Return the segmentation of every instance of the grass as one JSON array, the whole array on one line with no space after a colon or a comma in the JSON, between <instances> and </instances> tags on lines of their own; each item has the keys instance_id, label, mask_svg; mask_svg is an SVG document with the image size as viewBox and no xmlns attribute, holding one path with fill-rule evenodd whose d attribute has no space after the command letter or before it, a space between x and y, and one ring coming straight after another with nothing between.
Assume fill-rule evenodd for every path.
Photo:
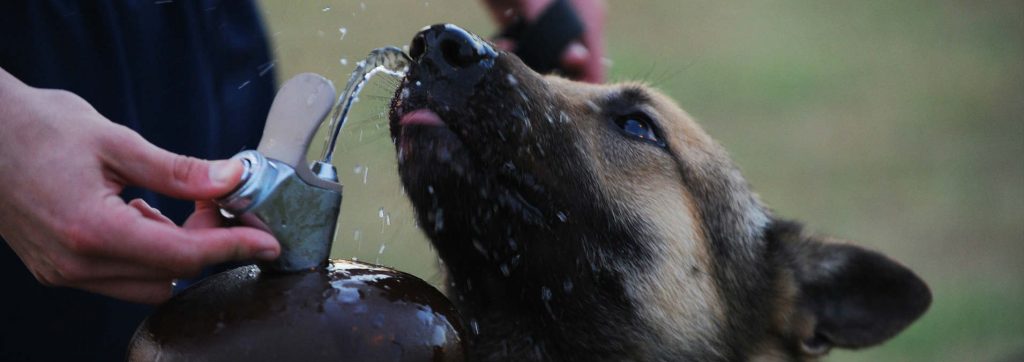
<instances>
[{"instance_id":1,"label":"grass","mask_svg":"<svg viewBox=\"0 0 1024 362\"><path fill-rule=\"evenodd\" d=\"M935 300L931 310L915 325L883 346L855 352L835 351L829 361L1008 361L1024 354L1024 210L1024 19L1024 5L1018 1L971 3L942 0L824 2L807 0L751 3L617 0L611 3L607 34L612 79L647 81L673 97L728 149L763 199L781 215L804 220L816 230L847 238L882 251L914 269L932 286ZM452 22L484 35L494 30L481 6L471 1L363 2L341 1L263 2L278 61L275 69L281 79L306 70L326 75L340 87L356 62L373 47L406 44L416 30L431 23ZM393 85L376 79L363 93L335 159L346 187L339 233L333 255L382 262L440 284L436 259L414 224L395 173L394 151L381 118ZM382 207L392 224L378 215Z\"/></svg>"}]
</instances>

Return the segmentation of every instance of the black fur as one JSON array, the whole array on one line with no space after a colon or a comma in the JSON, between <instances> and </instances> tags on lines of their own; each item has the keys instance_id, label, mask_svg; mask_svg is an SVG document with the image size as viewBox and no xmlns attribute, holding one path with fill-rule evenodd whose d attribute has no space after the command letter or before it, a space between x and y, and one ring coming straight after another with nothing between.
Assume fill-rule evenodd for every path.
<instances>
[{"instance_id":1,"label":"black fur","mask_svg":"<svg viewBox=\"0 0 1024 362\"><path fill-rule=\"evenodd\" d=\"M831 244L803 235L799 224L771 219L724 152L712 144L705 149L676 152L670 144L638 146L603 119L651 107L654 97L643 87L627 86L588 101L599 110L589 110L508 54L482 58L478 66L445 67L445 57L473 55L433 53L418 34L413 53L417 58L392 103L391 129L399 154L399 171L421 226L442 258L449 274L451 297L475 333L471 343L471 360L619 361L624 360L734 361L769 352L803 360L833 346L856 348L875 344L894 335L923 313L931 299L927 288L913 273L881 255L852 246ZM641 165L657 153L671 154L671 162L651 163L660 172L675 173L695 205L696 221L710 254L710 271L691 265L675 266L691 273L709 273L725 318L717 321L718 334L696 346L657 345L662 339L639 317L649 306L631 296L628 281L653 272L656 247L675 241L658 238L651 228L654 220L638 219L628 208L602 189L604 180L586 165L596 157L617 165ZM398 124L403 114L428 108L444 119L445 127ZM579 136L571 127L594 127L602 142L597 154L581 152ZM811 332L800 329L800 321L814 321ZM435 27L421 34L439 37ZM659 137L683 137L664 133L659 126ZM692 160L679 155L698 153ZM662 288L682 288L686 286L658 285Z\"/></svg>"}]
</instances>

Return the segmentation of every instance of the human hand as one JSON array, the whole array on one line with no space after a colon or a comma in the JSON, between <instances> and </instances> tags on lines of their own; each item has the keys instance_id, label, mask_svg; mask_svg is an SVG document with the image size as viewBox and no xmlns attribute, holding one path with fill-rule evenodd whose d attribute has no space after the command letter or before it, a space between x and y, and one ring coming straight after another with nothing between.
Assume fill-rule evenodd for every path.
<instances>
[{"instance_id":1,"label":"human hand","mask_svg":"<svg viewBox=\"0 0 1024 362\"><path fill-rule=\"evenodd\" d=\"M569 43L561 56L562 68L579 80L594 83L604 82L606 71L603 60L605 55L604 34L606 8L603 0L569 0L584 26L584 31L581 38ZM485 0L499 26L506 27L515 21L517 17L522 17L526 22L530 23L538 19L554 0ZM516 45L512 40L499 38L494 40L497 47L507 51L514 51Z\"/></svg>"},{"instance_id":2,"label":"human hand","mask_svg":"<svg viewBox=\"0 0 1024 362\"><path fill-rule=\"evenodd\" d=\"M138 185L176 198L207 200L226 194L236 186L244 169L239 161L226 160L210 162L173 154L150 144L135 132L107 120L81 98L66 91L31 88L0 68L0 234L38 280L45 285L72 287L134 302L157 303L169 298L174 278L197 275L204 266L231 260L257 259L272 260L280 253L280 246L270 234L248 227L218 228L220 220L216 208L206 202L198 202L196 211L181 228L139 199L125 204L118 195L126 185Z\"/></svg>"}]
</instances>

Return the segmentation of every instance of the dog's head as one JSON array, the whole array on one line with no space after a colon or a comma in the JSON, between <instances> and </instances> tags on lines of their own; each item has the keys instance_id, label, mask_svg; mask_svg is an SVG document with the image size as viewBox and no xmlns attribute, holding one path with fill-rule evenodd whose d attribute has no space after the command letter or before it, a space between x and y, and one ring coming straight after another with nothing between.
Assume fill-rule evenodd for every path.
<instances>
[{"instance_id":1,"label":"dog's head","mask_svg":"<svg viewBox=\"0 0 1024 362\"><path fill-rule=\"evenodd\" d=\"M497 51L477 37L451 25L436 25L416 34L409 51L415 61L395 96L391 113L391 131L397 147L401 178L416 210L420 226L431 239L449 271L455 299L469 319L484 319L503 310L514 315L534 315L559 343L544 354L557 355L581 340L581 349L614 337L577 320L600 317L627 340L607 343L633 356L726 359L757 357L801 358L821 355L832 346L856 348L876 344L894 335L923 313L931 299L926 285L909 270L877 253L804 234L796 224L776 219L758 200L725 153L686 113L663 95L641 84L591 85L534 73L511 54ZM495 330L506 330L499 321L492 324Z\"/></svg>"}]
</instances>

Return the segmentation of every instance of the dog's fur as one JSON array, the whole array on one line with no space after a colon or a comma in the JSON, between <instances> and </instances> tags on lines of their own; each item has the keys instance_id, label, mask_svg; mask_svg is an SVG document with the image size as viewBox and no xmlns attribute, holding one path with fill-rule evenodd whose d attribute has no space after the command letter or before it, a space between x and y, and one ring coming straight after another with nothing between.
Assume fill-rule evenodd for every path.
<instances>
[{"instance_id":1,"label":"dog's fur","mask_svg":"<svg viewBox=\"0 0 1024 362\"><path fill-rule=\"evenodd\" d=\"M664 96L642 84L592 85L534 73L511 54L501 53L482 66L443 70L443 51L419 46L417 59L394 99L391 118L402 180L416 210L419 223L444 261L451 284L449 294L472 329L471 360L548 360L567 361L646 360L659 361L814 360L835 347L858 348L877 344L895 335L924 312L932 300L927 286L909 270L875 252L805 233L799 224L776 217L758 200L727 155L686 113ZM417 109L430 109L444 120L444 126L400 125L401 117ZM649 124L657 140L640 139L620 127L630 119Z\"/></svg>"}]
</instances>

